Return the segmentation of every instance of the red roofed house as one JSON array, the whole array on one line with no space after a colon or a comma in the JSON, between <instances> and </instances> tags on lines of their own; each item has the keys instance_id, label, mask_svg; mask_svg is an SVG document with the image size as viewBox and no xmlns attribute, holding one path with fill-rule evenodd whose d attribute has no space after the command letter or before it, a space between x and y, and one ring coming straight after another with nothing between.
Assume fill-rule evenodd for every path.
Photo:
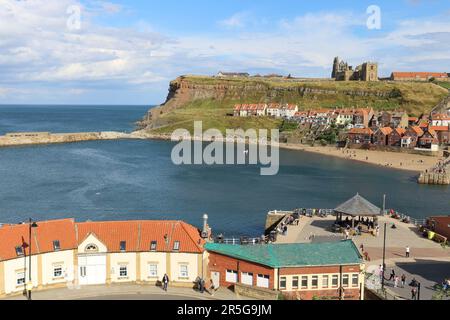
<instances>
[{"instance_id":1,"label":"red roofed house","mask_svg":"<svg viewBox=\"0 0 450 320\"><path fill-rule=\"evenodd\" d=\"M373 131L369 128L352 128L348 133L348 139L351 144L370 144L372 141Z\"/></svg>"},{"instance_id":2,"label":"red roofed house","mask_svg":"<svg viewBox=\"0 0 450 320\"><path fill-rule=\"evenodd\" d=\"M444 126L449 127L450 125L450 115L442 114L434 114L433 116L432 114L431 125L434 126Z\"/></svg>"},{"instance_id":3,"label":"red roofed house","mask_svg":"<svg viewBox=\"0 0 450 320\"><path fill-rule=\"evenodd\" d=\"M405 129L401 128L397 128L393 130L392 131L388 136L388 145L391 146L401 146L401 144L402 138L406 131Z\"/></svg>"},{"instance_id":4,"label":"red roofed house","mask_svg":"<svg viewBox=\"0 0 450 320\"><path fill-rule=\"evenodd\" d=\"M388 138L391 133L392 133L393 129L389 127L385 127L383 128L379 128L379 129L375 131L373 138L373 144L379 146L385 146L389 145L388 142Z\"/></svg>"},{"instance_id":5,"label":"red roofed house","mask_svg":"<svg viewBox=\"0 0 450 320\"><path fill-rule=\"evenodd\" d=\"M402 138L402 141L401 146L404 148L414 148L417 146L419 139L424 133L422 129L418 126L410 126L406 131Z\"/></svg>"},{"instance_id":6,"label":"red roofed house","mask_svg":"<svg viewBox=\"0 0 450 320\"><path fill-rule=\"evenodd\" d=\"M444 145L448 145L450 142L450 126L431 126L430 128L434 131L436 132L439 143L439 144Z\"/></svg>"},{"instance_id":7,"label":"red roofed house","mask_svg":"<svg viewBox=\"0 0 450 320\"><path fill-rule=\"evenodd\" d=\"M181 221L131 221L75 223L73 219L39 222L37 228L32 228L32 256L31 261L33 290L71 285L89 285L128 282L155 284L167 273L172 285L187 286L191 287L198 276L203 276L204 254L203 246L204 242L198 229ZM28 269L29 257L28 246L22 247L24 242L29 243L28 225L7 225L0 227L0 296L21 293L29 279Z\"/></svg>"},{"instance_id":8,"label":"red roofed house","mask_svg":"<svg viewBox=\"0 0 450 320\"><path fill-rule=\"evenodd\" d=\"M428 149L432 151L437 151L439 142L436 132L430 128L429 127L419 139L417 147L423 149Z\"/></svg>"},{"instance_id":9,"label":"red roofed house","mask_svg":"<svg viewBox=\"0 0 450 320\"><path fill-rule=\"evenodd\" d=\"M393 72L391 75L391 80L396 81L428 81L433 78L437 79L446 80L448 79L448 75L447 73L439 72Z\"/></svg>"}]
</instances>

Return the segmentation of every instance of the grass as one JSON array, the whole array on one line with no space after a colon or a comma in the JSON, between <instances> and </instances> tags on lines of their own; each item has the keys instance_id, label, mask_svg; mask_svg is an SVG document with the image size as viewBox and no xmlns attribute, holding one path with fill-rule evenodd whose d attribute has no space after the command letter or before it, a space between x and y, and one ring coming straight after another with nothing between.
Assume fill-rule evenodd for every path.
<instances>
[{"instance_id":1,"label":"grass","mask_svg":"<svg viewBox=\"0 0 450 320\"><path fill-rule=\"evenodd\" d=\"M443 81L435 81L434 83L448 90L450 90L450 81L447 82Z\"/></svg>"},{"instance_id":2,"label":"grass","mask_svg":"<svg viewBox=\"0 0 450 320\"><path fill-rule=\"evenodd\" d=\"M222 107L214 100L209 99L207 100L197 100L184 107L172 111L162 116L163 121L168 124L156 129L151 132L162 134L172 133L175 129L185 129L192 133L194 130L194 121L202 121L203 130L211 128L217 129L226 134L226 129L269 129L267 130L279 128L282 122L281 120L267 117L250 117L246 118L226 116L232 111L232 108Z\"/></svg>"}]
</instances>

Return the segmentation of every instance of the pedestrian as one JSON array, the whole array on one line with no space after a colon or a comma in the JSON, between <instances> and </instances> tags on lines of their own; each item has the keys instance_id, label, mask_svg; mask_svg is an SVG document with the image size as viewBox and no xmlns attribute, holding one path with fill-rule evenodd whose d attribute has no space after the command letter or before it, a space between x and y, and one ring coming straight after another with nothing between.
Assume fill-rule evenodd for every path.
<instances>
[{"instance_id":1,"label":"pedestrian","mask_svg":"<svg viewBox=\"0 0 450 320\"><path fill-rule=\"evenodd\" d=\"M406 287L405 286L406 281L406 277L405 274L402 274L401 279L402 288Z\"/></svg>"},{"instance_id":2,"label":"pedestrian","mask_svg":"<svg viewBox=\"0 0 450 320\"><path fill-rule=\"evenodd\" d=\"M211 296L214 296L215 288L213 280L211 278L210 282L210 286L209 291Z\"/></svg>"},{"instance_id":3,"label":"pedestrian","mask_svg":"<svg viewBox=\"0 0 450 320\"><path fill-rule=\"evenodd\" d=\"M417 288L415 287L414 286L411 290L411 300L416 300L417 294Z\"/></svg>"},{"instance_id":4,"label":"pedestrian","mask_svg":"<svg viewBox=\"0 0 450 320\"><path fill-rule=\"evenodd\" d=\"M394 282L394 288L398 288L399 281L399 277L397 276L396 275Z\"/></svg>"},{"instance_id":5,"label":"pedestrian","mask_svg":"<svg viewBox=\"0 0 450 320\"><path fill-rule=\"evenodd\" d=\"M169 280L169 278L167 274L164 274L162 282L163 284L163 290L167 292Z\"/></svg>"},{"instance_id":6,"label":"pedestrian","mask_svg":"<svg viewBox=\"0 0 450 320\"><path fill-rule=\"evenodd\" d=\"M410 256L410 248L408 245L406 248L406 258L409 258Z\"/></svg>"},{"instance_id":7,"label":"pedestrian","mask_svg":"<svg viewBox=\"0 0 450 320\"><path fill-rule=\"evenodd\" d=\"M361 243L360 248L361 252L364 253L364 245L362 244Z\"/></svg>"},{"instance_id":8,"label":"pedestrian","mask_svg":"<svg viewBox=\"0 0 450 320\"><path fill-rule=\"evenodd\" d=\"M395 271L393 268L390 275L390 278L387 280L390 281L395 280L395 275L396 277L395 272Z\"/></svg>"}]
</instances>

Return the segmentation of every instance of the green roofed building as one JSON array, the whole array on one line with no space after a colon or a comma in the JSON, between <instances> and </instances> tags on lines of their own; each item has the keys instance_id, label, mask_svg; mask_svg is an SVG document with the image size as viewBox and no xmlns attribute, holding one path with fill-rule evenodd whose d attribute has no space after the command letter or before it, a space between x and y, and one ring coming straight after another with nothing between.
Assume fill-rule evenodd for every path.
<instances>
[{"instance_id":1,"label":"green roofed building","mask_svg":"<svg viewBox=\"0 0 450 320\"><path fill-rule=\"evenodd\" d=\"M364 264L358 249L351 240L334 242L321 243L272 244L264 245L233 245L213 243L208 243L204 246L209 255L209 270L211 278L216 286L220 286L245 288L246 292L251 291L255 294L265 290L279 291L288 298L299 299L325 298L330 299L347 299L358 300L363 297L364 283Z\"/></svg>"}]
</instances>

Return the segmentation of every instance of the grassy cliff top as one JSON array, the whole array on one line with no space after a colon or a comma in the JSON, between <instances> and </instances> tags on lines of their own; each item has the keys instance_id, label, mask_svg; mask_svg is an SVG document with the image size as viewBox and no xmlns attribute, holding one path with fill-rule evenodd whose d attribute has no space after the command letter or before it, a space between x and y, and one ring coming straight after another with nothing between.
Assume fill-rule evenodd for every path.
<instances>
[{"instance_id":1,"label":"grassy cliff top","mask_svg":"<svg viewBox=\"0 0 450 320\"><path fill-rule=\"evenodd\" d=\"M270 129L279 127L283 121L264 117L250 118L231 117L235 103L266 103L277 102L298 104L299 108L305 110L317 108L333 108L372 107L376 110L405 110L411 115L417 115L430 112L442 99L448 95L448 90L438 85L432 83L380 81L376 82L363 82L357 81L343 82L315 79L292 79L253 77L227 78L188 75L180 77L172 82L172 93L165 106L158 110L158 117L153 122L153 132L162 133L168 133L178 128L185 128L191 130L194 121L203 121L204 129L215 128L222 130L240 128ZM181 91L176 84L183 83Z\"/></svg>"}]
</instances>

